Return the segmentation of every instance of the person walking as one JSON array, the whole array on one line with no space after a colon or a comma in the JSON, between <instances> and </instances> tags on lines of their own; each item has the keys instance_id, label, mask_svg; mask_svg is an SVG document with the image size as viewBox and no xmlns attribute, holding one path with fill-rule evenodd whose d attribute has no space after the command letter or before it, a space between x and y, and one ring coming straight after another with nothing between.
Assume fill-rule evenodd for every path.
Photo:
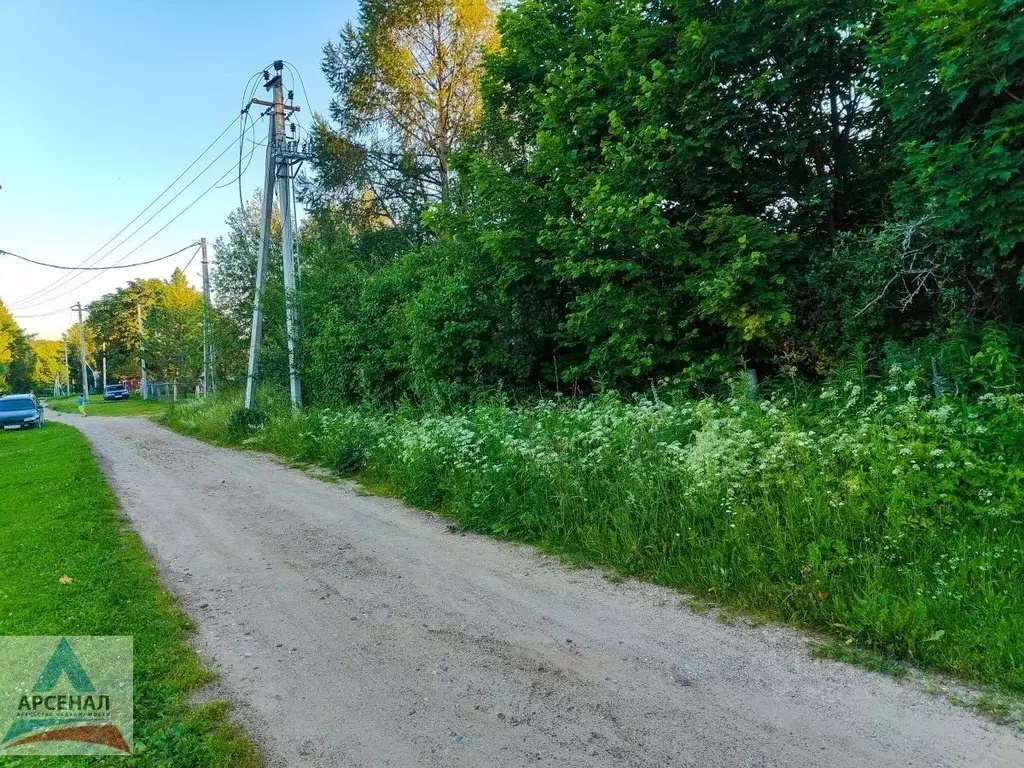
<instances>
[{"instance_id":1,"label":"person walking","mask_svg":"<svg viewBox=\"0 0 1024 768\"><path fill-rule=\"evenodd\" d=\"M83 416L87 416L86 409L87 398L84 395L80 394L77 401L78 408L78 412Z\"/></svg>"}]
</instances>

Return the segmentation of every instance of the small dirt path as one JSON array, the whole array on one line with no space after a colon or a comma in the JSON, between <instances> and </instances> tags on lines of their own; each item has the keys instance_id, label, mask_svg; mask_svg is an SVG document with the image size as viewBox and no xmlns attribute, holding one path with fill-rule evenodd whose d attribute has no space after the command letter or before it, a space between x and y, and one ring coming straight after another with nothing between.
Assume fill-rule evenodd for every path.
<instances>
[{"instance_id":1,"label":"small dirt path","mask_svg":"<svg viewBox=\"0 0 1024 768\"><path fill-rule=\"evenodd\" d=\"M804 635L786 628L731 626L681 608L678 593L634 582L612 584L595 571L571 570L524 547L449 532L445 523L384 498L361 496L348 485L326 483L258 455L218 448L175 434L143 419L62 415L52 416L86 433L128 517L158 564L161 577L200 626L196 645L221 671L220 693L238 702L238 717L263 747L271 766L434 766L474 768L676 766L1024 766L1024 736L906 685L853 667L809 658Z\"/></svg>"}]
</instances>

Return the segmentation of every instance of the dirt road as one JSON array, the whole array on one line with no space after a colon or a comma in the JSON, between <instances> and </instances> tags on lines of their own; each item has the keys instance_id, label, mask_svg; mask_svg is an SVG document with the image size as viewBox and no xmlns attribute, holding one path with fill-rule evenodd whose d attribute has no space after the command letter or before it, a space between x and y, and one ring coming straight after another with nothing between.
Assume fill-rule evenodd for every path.
<instances>
[{"instance_id":1,"label":"dirt road","mask_svg":"<svg viewBox=\"0 0 1024 768\"><path fill-rule=\"evenodd\" d=\"M272 766L463 766L467 768L541 766L1024 766L1024 737L909 686L847 665L809 659L805 637L789 629L727 625L681 608L678 593L638 583L611 584L597 572L570 570L523 547L448 532L446 524L386 499L362 496L346 485L325 483L263 457L217 448L176 435L143 419L54 416L86 432L131 522L156 560L162 577L200 627L198 647L221 670L221 693L237 701L239 717L264 749Z\"/></svg>"}]
</instances>

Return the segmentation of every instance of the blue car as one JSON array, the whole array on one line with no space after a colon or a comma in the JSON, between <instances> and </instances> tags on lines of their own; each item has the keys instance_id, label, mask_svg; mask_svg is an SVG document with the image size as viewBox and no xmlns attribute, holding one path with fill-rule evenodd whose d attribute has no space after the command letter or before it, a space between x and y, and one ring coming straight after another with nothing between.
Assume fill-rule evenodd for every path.
<instances>
[{"instance_id":1,"label":"blue car","mask_svg":"<svg viewBox=\"0 0 1024 768\"><path fill-rule=\"evenodd\" d=\"M6 430L28 428L40 428L43 423L43 410L34 396L30 394L0 396L0 428Z\"/></svg>"},{"instance_id":2,"label":"blue car","mask_svg":"<svg viewBox=\"0 0 1024 768\"><path fill-rule=\"evenodd\" d=\"M130 393L128 389L122 384L112 384L106 386L104 392L104 401L112 401L129 399Z\"/></svg>"}]
</instances>

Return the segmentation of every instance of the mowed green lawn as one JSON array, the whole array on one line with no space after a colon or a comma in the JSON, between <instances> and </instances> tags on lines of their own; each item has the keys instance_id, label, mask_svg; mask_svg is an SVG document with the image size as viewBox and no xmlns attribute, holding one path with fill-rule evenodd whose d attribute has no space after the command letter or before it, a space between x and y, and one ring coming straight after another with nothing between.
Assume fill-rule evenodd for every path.
<instances>
[{"instance_id":1,"label":"mowed green lawn","mask_svg":"<svg viewBox=\"0 0 1024 768\"><path fill-rule=\"evenodd\" d=\"M186 697L212 680L186 639L193 626L158 582L156 574L140 542L123 518L82 434L68 426L50 422L41 430L0 433L0 635L131 635L134 639L134 678L135 756L113 760L120 766L180 767L261 766L261 758L245 733L228 721L228 703L218 701L189 707ZM95 766L98 758L46 758L0 759L0 765ZM60 583L63 576L71 577L71 583Z\"/></svg>"},{"instance_id":2,"label":"mowed green lawn","mask_svg":"<svg viewBox=\"0 0 1024 768\"><path fill-rule=\"evenodd\" d=\"M138 396L134 396L127 400L104 402L102 395L91 395L87 405L87 415L111 416L154 415L166 411L167 403L161 401L145 400ZM46 399L47 406L58 412L70 413L77 412L77 396L56 399L52 398Z\"/></svg>"}]
</instances>

